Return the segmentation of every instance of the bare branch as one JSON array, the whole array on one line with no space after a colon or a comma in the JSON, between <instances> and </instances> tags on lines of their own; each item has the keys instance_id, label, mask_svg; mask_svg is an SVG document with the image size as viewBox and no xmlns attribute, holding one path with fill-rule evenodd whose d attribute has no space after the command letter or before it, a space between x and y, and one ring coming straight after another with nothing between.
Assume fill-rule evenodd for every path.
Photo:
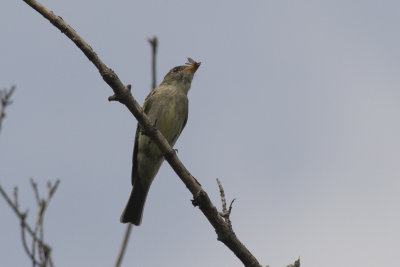
<instances>
[{"instance_id":1,"label":"bare branch","mask_svg":"<svg viewBox=\"0 0 400 267\"><path fill-rule=\"evenodd\" d=\"M243 244L239 240L226 223L210 200L207 194L181 162L165 138L144 113L141 107L133 97L129 89L123 84L115 73L103 63L90 46L76 33L74 29L64 22L62 18L56 15L38 2L34 0L23 0L29 5L41 14L63 33L73 41L78 47L96 67L107 84L113 89L114 93L113 100L117 100L126 106L129 110L136 118L146 134L156 143L165 158L192 194L194 198L192 202L196 207L197 205L214 228L218 236L218 239L231 249L242 262L246 266L261 266L257 260Z\"/></svg>"},{"instance_id":2,"label":"bare branch","mask_svg":"<svg viewBox=\"0 0 400 267\"><path fill-rule=\"evenodd\" d=\"M18 190L16 186L14 189L14 195L15 201L14 199L15 205L11 200L0 185L0 192L1 194L9 205L14 211L19 218L22 219L25 215L19 211L18 205L17 194ZM32 234L34 232L30 229L27 230Z\"/></svg>"},{"instance_id":3,"label":"bare branch","mask_svg":"<svg viewBox=\"0 0 400 267\"><path fill-rule=\"evenodd\" d=\"M42 225L42 218L45 206L46 205L44 201L39 199L38 208L38 212L34 229L34 236L36 236L37 237ZM44 262L44 260L43 256L41 252L41 247L43 247L39 244L33 239L32 242L32 253L35 254L36 246L38 246L38 253L40 261L40 262ZM39 239L43 241L42 236L39 235Z\"/></svg>"},{"instance_id":4,"label":"bare branch","mask_svg":"<svg viewBox=\"0 0 400 267\"><path fill-rule=\"evenodd\" d=\"M14 211L20 220L21 230L21 236L24 249L28 256L32 262L32 266L38 266L43 267L50 266L54 266L50 253L51 251L51 247L44 243L43 223L43 219L44 213L59 183L59 180L57 180L54 186L51 186L47 189L49 190L47 199L41 199L39 193L36 183L31 178L31 185L34 192L36 201L38 204L38 213L35 225L34 230L26 223L27 212L22 212L19 208L18 193L18 189L16 186L14 189L14 204L10 198L3 189L0 184L0 192L1 194L9 205ZM30 251L28 247L25 232L27 231L32 239L32 247ZM39 260L36 257L38 254Z\"/></svg>"},{"instance_id":5,"label":"bare branch","mask_svg":"<svg viewBox=\"0 0 400 267\"><path fill-rule=\"evenodd\" d=\"M12 102L11 99L10 101L11 96L15 90L15 88L17 87L13 86L9 89L11 90L5 90L7 89L0 90L0 131L1 129L3 117L4 119L6 115L5 112L5 108L13 103Z\"/></svg>"},{"instance_id":6,"label":"bare branch","mask_svg":"<svg viewBox=\"0 0 400 267\"><path fill-rule=\"evenodd\" d=\"M34 255L36 255L35 254L34 250L30 251L29 250L26 239L25 234L26 225L25 222L25 216L22 220L21 218L21 236L24 249L26 253L31 260L32 262L32 266L35 267L36 265L40 265L39 262L37 262Z\"/></svg>"}]
</instances>

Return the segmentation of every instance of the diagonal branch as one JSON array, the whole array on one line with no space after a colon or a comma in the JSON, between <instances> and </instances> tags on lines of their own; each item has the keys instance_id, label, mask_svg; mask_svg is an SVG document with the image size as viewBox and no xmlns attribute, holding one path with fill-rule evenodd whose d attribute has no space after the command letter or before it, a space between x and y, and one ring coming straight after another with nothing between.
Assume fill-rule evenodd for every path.
<instances>
[{"instance_id":1,"label":"diagonal branch","mask_svg":"<svg viewBox=\"0 0 400 267\"><path fill-rule=\"evenodd\" d=\"M78 47L96 67L104 80L114 91L114 95L109 98L109 100L116 100L125 105L135 117L148 136L156 143L165 158L189 190L192 194L194 199L193 204L199 207L216 231L219 240L229 247L242 262L246 266L261 266L256 259L244 245L239 240L219 214L217 210L210 200L207 194L181 162L165 138L144 113L141 107L133 97L130 91L130 86L125 86L120 80L113 70L107 67L100 59L90 46L76 33L74 29L64 22L62 18L56 15L38 2L34 0L23 0L25 2L51 22L56 27L77 45Z\"/></svg>"}]
</instances>

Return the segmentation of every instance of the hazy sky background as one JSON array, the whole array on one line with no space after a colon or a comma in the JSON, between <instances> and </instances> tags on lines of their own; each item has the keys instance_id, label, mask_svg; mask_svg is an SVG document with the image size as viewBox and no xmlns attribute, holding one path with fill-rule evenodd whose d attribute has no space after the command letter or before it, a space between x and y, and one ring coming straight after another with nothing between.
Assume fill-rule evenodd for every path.
<instances>
[{"instance_id":1,"label":"hazy sky background","mask_svg":"<svg viewBox=\"0 0 400 267\"><path fill-rule=\"evenodd\" d=\"M400 163L400 48L400 1L125 1L54 1L41 1L67 22L89 43L108 66L114 69L124 83L131 83L133 96L142 104L151 84L149 36L159 37L158 83L171 67L185 63L187 56L202 62L189 91L190 107L188 123L176 145L180 158L209 194L214 203L220 207L219 193L215 178L221 179L229 199L236 198L231 218L236 234L263 265L285 266L301 256L302 266L347 267L398 267L400 247ZM0 185L11 194L13 186L19 186L21 207L30 207L29 220L33 220L36 211L29 178L34 177L44 194L47 180L61 179L61 184L45 216L45 239L52 247L55 266L113 266L126 227L118 221L130 193L131 157L136 121L123 105L106 101L112 91L102 80L97 71L75 45L40 15L22 1L4 0L0 5L0 88L18 87L0 133ZM221 243L217 241L215 232L200 211L192 206L190 193L168 165L164 163L150 191L141 226L133 229L123 266L242 266L241 262ZM2 266L31 266L21 244L19 222L4 200L0 198L0 254Z\"/></svg>"}]
</instances>

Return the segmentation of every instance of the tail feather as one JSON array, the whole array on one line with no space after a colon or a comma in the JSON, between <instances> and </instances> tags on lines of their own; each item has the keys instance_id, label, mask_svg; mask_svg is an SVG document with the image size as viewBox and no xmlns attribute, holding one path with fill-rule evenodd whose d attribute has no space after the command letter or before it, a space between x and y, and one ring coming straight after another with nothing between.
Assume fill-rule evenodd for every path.
<instances>
[{"instance_id":1,"label":"tail feather","mask_svg":"<svg viewBox=\"0 0 400 267\"><path fill-rule=\"evenodd\" d=\"M143 186L139 183L141 182L136 182L132 190L127 204L122 214L120 219L121 223L131 223L138 226L141 222L144 207L148 191L148 188L143 188Z\"/></svg>"}]
</instances>

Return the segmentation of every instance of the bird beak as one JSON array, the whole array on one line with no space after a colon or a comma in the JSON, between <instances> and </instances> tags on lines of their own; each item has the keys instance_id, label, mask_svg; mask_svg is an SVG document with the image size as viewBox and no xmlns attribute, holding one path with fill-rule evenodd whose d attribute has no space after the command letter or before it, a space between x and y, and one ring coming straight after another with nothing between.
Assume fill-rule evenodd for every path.
<instances>
[{"instance_id":1,"label":"bird beak","mask_svg":"<svg viewBox=\"0 0 400 267\"><path fill-rule=\"evenodd\" d=\"M196 71L199 67L201 64L201 62L194 62L194 63L184 69L184 71L192 71L193 73L196 72Z\"/></svg>"}]
</instances>

